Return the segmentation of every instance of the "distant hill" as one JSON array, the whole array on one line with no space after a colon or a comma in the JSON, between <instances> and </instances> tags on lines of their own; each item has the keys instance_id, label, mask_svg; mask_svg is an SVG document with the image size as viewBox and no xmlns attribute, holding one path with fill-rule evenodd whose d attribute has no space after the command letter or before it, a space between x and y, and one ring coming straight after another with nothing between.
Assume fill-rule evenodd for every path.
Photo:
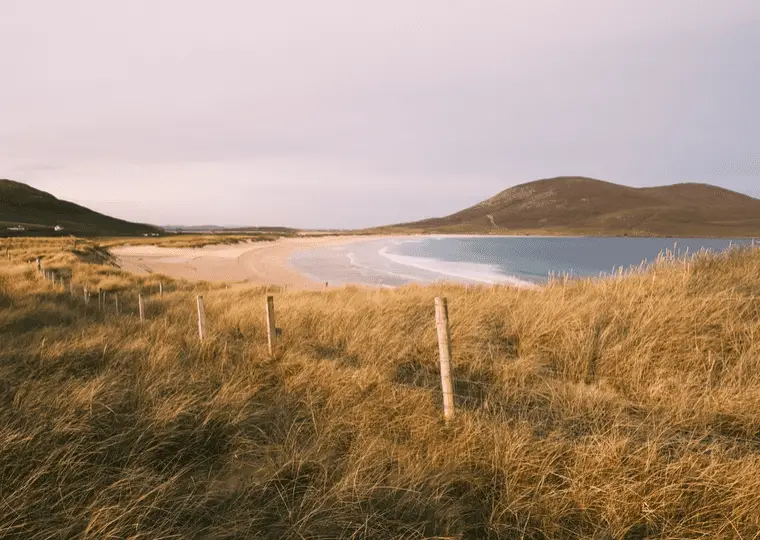
<instances>
[{"instance_id":1,"label":"distant hill","mask_svg":"<svg viewBox=\"0 0 760 540\"><path fill-rule=\"evenodd\" d=\"M48 193L36 189L26 184L9 180L0 180L0 236L39 235L65 235L72 234L84 236L140 235L162 233L161 229L150 225L133 223L107 216L70 202L60 200Z\"/></svg>"},{"instance_id":2,"label":"distant hill","mask_svg":"<svg viewBox=\"0 0 760 540\"><path fill-rule=\"evenodd\" d=\"M705 184L689 183L647 188L635 188L584 177L560 177L535 181L510 188L481 203L446 217L429 219L394 226L390 229L417 230L431 232L502 233L516 232L525 233L654 236L724 237L739 236L760 236L760 200L727 189Z\"/></svg>"},{"instance_id":3,"label":"distant hill","mask_svg":"<svg viewBox=\"0 0 760 540\"><path fill-rule=\"evenodd\" d=\"M207 225L166 225L162 227L167 231L173 232L194 233L246 234L258 234L262 233L287 235L296 234L298 230L293 228L277 226L229 226Z\"/></svg>"}]
</instances>

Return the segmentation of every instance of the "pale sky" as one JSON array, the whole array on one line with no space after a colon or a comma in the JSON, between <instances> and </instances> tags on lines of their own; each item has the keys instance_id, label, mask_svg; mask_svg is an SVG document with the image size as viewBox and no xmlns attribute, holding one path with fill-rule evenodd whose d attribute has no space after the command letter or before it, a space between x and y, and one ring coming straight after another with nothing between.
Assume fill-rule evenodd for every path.
<instances>
[{"instance_id":1,"label":"pale sky","mask_svg":"<svg viewBox=\"0 0 760 540\"><path fill-rule=\"evenodd\" d=\"M384 224L452 213L516 184L557 175L584 175L636 186L692 181L712 183L760 197L760 0L382 0L257 1L253 0L0 0L0 177L15 179L117 217L159 224L282 225L301 227L358 227Z\"/></svg>"}]
</instances>

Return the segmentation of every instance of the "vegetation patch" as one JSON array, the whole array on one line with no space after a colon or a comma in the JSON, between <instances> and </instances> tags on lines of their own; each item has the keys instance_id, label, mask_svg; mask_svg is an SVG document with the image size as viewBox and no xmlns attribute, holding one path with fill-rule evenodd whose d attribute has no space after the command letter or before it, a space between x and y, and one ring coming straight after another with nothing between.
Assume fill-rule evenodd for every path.
<instances>
[{"instance_id":1,"label":"vegetation patch","mask_svg":"<svg viewBox=\"0 0 760 540\"><path fill-rule=\"evenodd\" d=\"M688 262L660 259L652 269L600 280L554 281L537 290L443 286L375 290L354 288L313 293L275 293L277 323L284 333L273 356L268 353L264 312L265 288L236 289L122 272L107 258L83 258L73 251L104 249L84 240L15 240L10 247L11 260L0 261L0 532L7 538L561 538L753 538L760 534L760 416L760 250L740 249L718 255L698 254ZM448 423L443 420L433 299L447 296L451 327L456 414ZM43 280L34 269L36 257L66 280L64 286ZM195 298L205 296L207 337L199 341ZM122 311L117 314L111 301L98 310L97 290L118 291ZM137 294L143 294L146 320L137 317ZM85 306L83 286L96 293Z\"/></svg>"}]
</instances>

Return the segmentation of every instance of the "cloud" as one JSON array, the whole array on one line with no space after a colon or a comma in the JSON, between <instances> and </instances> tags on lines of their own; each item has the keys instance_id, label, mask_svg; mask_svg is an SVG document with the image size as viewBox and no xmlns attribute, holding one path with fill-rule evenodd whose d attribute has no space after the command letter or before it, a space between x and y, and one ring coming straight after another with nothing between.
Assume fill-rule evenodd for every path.
<instances>
[{"instance_id":1,"label":"cloud","mask_svg":"<svg viewBox=\"0 0 760 540\"><path fill-rule=\"evenodd\" d=\"M129 218L160 222L258 222L321 226L360 226L446 213L519 182L563 174L583 174L640 186L698 179L750 192L758 172L740 167L741 177L723 174L724 166L758 154L760 75L758 62L760 6L755 0L735 0L709 5L680 0L627 3L602 0L462 3L453 0L365 3L344 0L267 2L176 0L127 2L8 0L0 6L0 175L36 183L59 194ZM177 198L173 207L152 197L157 192Z\"/></svg>"}]
</instances>

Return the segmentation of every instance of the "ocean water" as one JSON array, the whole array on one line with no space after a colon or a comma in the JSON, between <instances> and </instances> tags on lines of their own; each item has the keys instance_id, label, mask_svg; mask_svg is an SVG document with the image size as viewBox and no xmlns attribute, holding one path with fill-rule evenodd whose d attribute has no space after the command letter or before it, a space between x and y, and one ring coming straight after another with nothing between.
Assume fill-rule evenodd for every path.
<instances>
[{"instance_id":1,"label":"ocean water","mask_svg":"<svg viewBox=\"0 0 760 540\"><path fill-rule=\"evenodd\" d=\"M469 284L505 284L532 286L546 282L551 274L568 274L575 277L597 276L652 261L668 249L681 257L704 249L716 252L723 251L733 246L751 245L752 240L744 239L613 238L575 237L433 237L387 238L363 240L339 246L315 249L292 254L290 262L295 268L317 280L332 284L355 283L392 287L413 283L433 283L439 281L451 281Z\"/></svg>"}]
</instances>

